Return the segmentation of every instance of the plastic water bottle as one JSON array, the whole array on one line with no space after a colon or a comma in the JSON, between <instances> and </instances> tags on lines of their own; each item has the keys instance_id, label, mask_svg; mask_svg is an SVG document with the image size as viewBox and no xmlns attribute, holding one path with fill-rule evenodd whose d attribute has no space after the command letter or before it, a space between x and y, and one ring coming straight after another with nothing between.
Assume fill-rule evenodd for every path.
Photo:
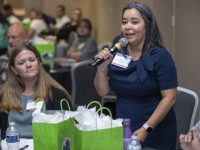
<instances>
[{"instance_id":1,"label":"plastic water bottle","mask_svg":"<svg viewBox=\"0 0 200 150\"><path fill-rule=\"evenodd\" d=\"M138 141L137 136L133 135L131 138L131 140L128 145L127 148L127 150L141 150L142 149L141 146L140 142Z\"/></svg>"},{"instance_id":2,"label":"plastic water bottle","mask_svg":"<svg viewBox=\"0 0 200 150\"><path fill-rule=\"evenodd\" d=\"M125 119L123 119L123 131L124 145L124 150L127 150L128 144L130 143L132 134L130 127L131 120L127 118Z\"/></svg>"},{"instance_id":3,"label":"plastic water bottle","mask_svg":"<svg viewBox=\"0 0 200 150\"><path fill-rule=\"evenodd\" d=\"M19 133L16 128L15 126L15 122L11 122L10 121L9 126L6 131L6 141L8 148L8 150L18 150L19 148L19 141L20 141L19 137Z\"/></svg>"}]
</instances>

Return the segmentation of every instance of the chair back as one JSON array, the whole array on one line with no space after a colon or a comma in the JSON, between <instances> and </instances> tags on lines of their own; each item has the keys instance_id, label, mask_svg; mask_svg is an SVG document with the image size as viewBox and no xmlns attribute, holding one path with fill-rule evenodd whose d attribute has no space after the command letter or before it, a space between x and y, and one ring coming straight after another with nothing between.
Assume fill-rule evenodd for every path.
<instances>
[{"instance_id":1,"label":"chair back","mask_svg":"<svg viewBox=\"0 0 200 150\"><path fill-rule=\"evenodd\" d=\"M194 127L195 118L196 116L199 103L199 98L197 94L193 91L182 87L177 87L177 95L176 102L174 106L175 114L176 112L177 126L177 149L180 149L179 135L182 133L186 134L193 125Z\"/></svg>"},{"instance_id":2,"label":"chair back","mask_svg":"<svg viewBox=\"0 0 200 150\"><path fill-rule=\"evenodd\" d=\"M2 58L4 57L0 58L0 85L4 83L6 79L6 75L8 66L8 59L6 58Z\"/></svg>"},{"instance_id":3,"label":"chair back","mask_svg":"<svg viewBox=\"0 0 200 150\"><path fill-rule=\"evenodd\" d=\"M92 101L99 101L100 103L101 99L100 97L97 93L94 86L94 79L96 72L96 68L95 68L89 65L92 63L92 60L85 60L87 61L82 61L74 64L71 69L72 88L72 101L75 107L79 105L86 105Z\"/></svg>"}]
</instances>

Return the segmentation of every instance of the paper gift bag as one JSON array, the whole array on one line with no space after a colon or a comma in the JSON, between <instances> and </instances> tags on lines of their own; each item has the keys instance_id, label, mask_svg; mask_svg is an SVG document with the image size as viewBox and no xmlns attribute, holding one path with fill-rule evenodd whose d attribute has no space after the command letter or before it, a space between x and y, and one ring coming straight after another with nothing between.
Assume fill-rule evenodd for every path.
<instances>
[{"instance_id":1,"label":"paper gift bag","mask_svg":"<svg viewBox=\"0 0 200 150\"><path fill-rule=\"evenodd\" d=\"M76 126L74 130L75 146L75 150L123 150L123 127L112 127L112 122L111 124L111 128L89 131L85 131L79 130ZM105 109L103 106L100 110Z\"/></svg>"},{"instance_id":2,"label":"paper gift bag","mask_svg":"<svg viewBox=\"0 0 200 150\"><path fill-rule=\"evenodd\" d=\"M40 54L42 59L43 64L49 64L51 68L53 67L54 63L54 57L55 49L54 44L49 43L47 44L35 44L34 46L36 47Z\"/></svg>"},{"instance_id":3,"label":"paper gift bag","mask_svg":"<svg viewBox=\"0 0 200 150\"><path fill-rule=\"evenodd\" d=\"M71 119L64 120L60 122L56 123L39 123L33 122L32 126L33 132L33 136L34 150L62 150L63 144L67 141L65 140L69 140L70 144L70 150L74 150L74 138L73 134L74 126L74 120L73 118L69 118ZM51 114L47 114L50 115L54 115L51 110Z\"/></svg>"},{"instance_id":4,"label":"paper gift bag","mask_svg":"<svg viewBox=\"0 0 200 150\"><path fill-rule=\"evenodd\" d=\"M34 150L62 150L62 149L64 142L65 139L68 138L70 139L71 150L75 149L73 147L74 140L73 137L74 119L70 118L70 119L57 123L53 124L49 123L33 123L33 132Z\"/></svg>"}]
</instances>

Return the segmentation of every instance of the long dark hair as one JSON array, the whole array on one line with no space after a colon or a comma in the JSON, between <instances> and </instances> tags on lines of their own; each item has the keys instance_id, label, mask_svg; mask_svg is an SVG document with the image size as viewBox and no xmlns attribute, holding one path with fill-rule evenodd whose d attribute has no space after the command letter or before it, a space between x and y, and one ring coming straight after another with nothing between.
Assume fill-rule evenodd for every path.
<instances>
[{"instance_id":1,"label":"long dark hair","mask_svg":"<svg viewBox=\"0 0 200 150\"><path fill-rule=\"evenodd\" d=\"M146 36L142 51L143 51L143 54L151 48L154 47L164 47L164 45L159 29L155 18L151 10L146 4L137 2L131 2L126 4L122 11L122 18L124 13L127 9L133 9L133 8L137 9L140 13L143 19L144 19L146 31Z\"/></svg>"}]
</instances>

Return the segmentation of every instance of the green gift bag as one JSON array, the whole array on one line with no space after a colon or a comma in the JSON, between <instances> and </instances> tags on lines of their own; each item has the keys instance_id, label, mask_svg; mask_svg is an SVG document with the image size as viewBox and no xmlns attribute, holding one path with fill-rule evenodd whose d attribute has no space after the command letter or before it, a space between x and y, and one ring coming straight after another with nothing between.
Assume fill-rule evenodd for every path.
<instances>
[{"instance_id":1,"label":"green gift bag","mask_svg":"<svg viewBox=\"0 0 200 150\"><path fill-rule=\"evenodd\" d=\"M112 122L111 124L111 128L105 129L96 130L92 131L81 131L76 126L74 130L75 146L75 150L123 150L123 127L112 127ZM103 107L98 110L98 111L102 111L100 110L104 109L108 110L111 116L112 116L110 110L107 108Z\"/></svg>"},{"instance_id":2,"label":"green gift bag","mask_svg":"<svg viewBox=\"0 0 200 150\"><path fill-rule=\"evenodd\" d=\"M40 54L42 59L43 64L49 64L51 68L53 68L54 62L54 57L55 49L54 44L50 44L50 43L48 44L35 44L34 46L36 47Z\"/></svg>"},{"instance_id":3,"label":"green gift bag","mask_svg":"<svg viewBox=\"0 0 200 150\"><path fill-rule=\"evenodd\" d=\"M70 145L70 150L74 150L74 138L73 134L74 126L74 120L73 118L69 118L71 119L64 120L58 123L35 123L33 122L32 126L33 132L33 136L34 150L62 150L63 145L66 140L69 140L71 147ZM51 114L47 114L49 115L53 115L51 111ZM62 104L62 101L61 102ZM62 110L62 107L61 108Z\"/></svg>"}]
</instances>

